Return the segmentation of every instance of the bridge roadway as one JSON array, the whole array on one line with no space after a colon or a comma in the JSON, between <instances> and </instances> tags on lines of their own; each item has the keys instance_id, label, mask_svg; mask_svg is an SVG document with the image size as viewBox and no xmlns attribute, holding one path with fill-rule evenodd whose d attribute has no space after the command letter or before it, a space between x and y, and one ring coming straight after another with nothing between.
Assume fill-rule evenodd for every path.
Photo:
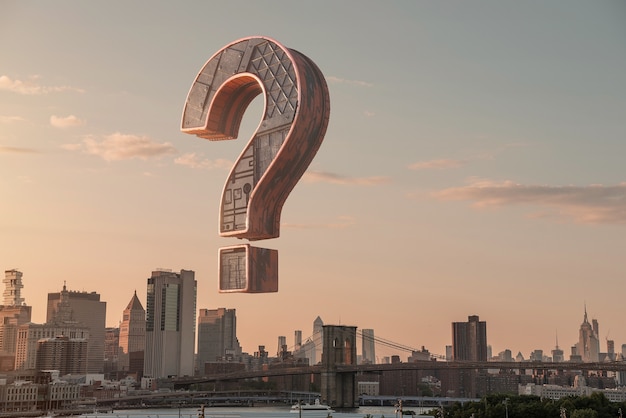
<instances>
[{"instance_id":1,"label":"bridge roadway","mask_svg":"<svg viewBox=\"0 0 626 418\"><path fill-rule=\"evenodd\" d=\"M88 401L81 401L82 404L96 404L101 407L107 406L115 406L119 408L130 408L134 405L140 407L148 407L154 405L162 405L166 404L171 407L184 406L188 407L196 405L215 406L257 406L265 404L272 405L293 405L299 401L313 403L315 399L320 397L320 393L314 392L245 390L234 390L232 391L192 391L154 392L128 396ZM480 400L469 398L413 396L381 396L359 395L359 406L394 406L401 398L406 409L413 407L434 407L450 405L458 402L462 404Z\"/></svg>"},{"instance_id":2,"label":"bridge roadway","mask_svg":"<svg viewBox=\"0 0 626 418\"><path fill-rule=\"evenodd\" d=\"M299 401L312 403L321 395L316 392L277 391L259 390L202 391L191 391L179 390L175 391L142 393L120 397L100 399L80 403L96 403L100 406L109 405L123 405L127 406L134 405L145 406L166 404L175 406L190 405L233 406L250 406L256 404L277 404L292 405Z\"/></svg>"},{"instance_id":3,"label":"bridge roadway","mask_svg":"<svg viewBox=\"0 0 626 418\"><path fill-rule=\"evenodd\" d=\"M378 373L388 371L415 370L473 369L516 370L524 371L530 370L581 371L616 372L626 372L626 362L593 362L589 363L577 362L496 362L492 361L484 362L460 361L418 361L402 363L382 364L336 365L332 370L339 373ZM241 371L201 377L182 377L169 379L175 389L186 388L193 384L222 381L232 381L266 377L295 375L318 374L324 370L321 364L312 366L285 368L272 368L267 370L253 371Z\"/></svg>"}]
</instances>

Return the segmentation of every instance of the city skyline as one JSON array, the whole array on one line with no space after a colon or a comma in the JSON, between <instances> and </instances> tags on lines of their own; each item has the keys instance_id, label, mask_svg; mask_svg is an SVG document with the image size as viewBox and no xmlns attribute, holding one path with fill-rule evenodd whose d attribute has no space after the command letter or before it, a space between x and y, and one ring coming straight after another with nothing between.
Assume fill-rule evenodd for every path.
<instances>
[{"instance_id":1,"label":"city skyline","mask_svg":"<svg viewBox=\"0 0 626 418\"><path fill-rule=\"evenodd\" d=\"M579 347L589 338L589 330L591 326L586 306L583 312L583 319L579 326L578 339L570 344L559 344L558 335L555 335L554 345L549 347L545 346L537 346L527 353L510 346L494 349L488 338L485 343L485 334L488 334L486 321L479 321L479 315L468 315L468 322L460 322L456 321L452 323L452 331L450 340L441 351L431 347L422 346L421 349L407 344L403 341L391 341L384 337L374 337L374 329L361 328L358 324L351 324L357 327L358 333L362 335L362 342L360 354L369 359L371 354L364 354L363 350L367 348L372 354L375 349L384 354L378 355L373 355L375 362L381 362L384 357L389 358L394 355L398 355L402 361L411 356L408 346L419 352L425 350L435 357L442 358L446 357L455 358L456 356L447 350L455 345L455 339L459 328L465 334L465 328L472 323L480 324L483 336L482 340L492 352L487 358L496 357L502 351L509 350L514 358L521 354L525 360L530 360L537 350L541 351L547 356L557 348L567 360L574 348L582 354L582 361L596 361L593 356L589 358L583 354L588 350ZM291 341L287 336L277 335L273 336L265 335L262 343L255 343L249 347L241 347L238 341L240 337L239 333L230 334L229 338L236 342L238 349L232 349L233 344L228 345L228 349L234 352L244 352L251 355L261 346L270 347L265 343L273 338L285 339L288 352L303 348L302 344L315 342L322 325L337 325L324 323L319 315L307 325L311 328L310 336L306 326L291 330L293 336ZM221 315L228 314L229 328L237 321L234 309L223 307L209 309L198 307L196 315L197 321L194 347L198 348L202 344L206 343L207 336L200 337L202 325L207 319L211 324L216 319L212 317L218 315L222 321ZM12 293L21 304L10 303L5 308L17 307L28 308L29 316L33 306L26 303L20 296L23 285L22 280L23 272L16 270L5 271L5 294ZM608 343L613 347L615 353L622 353L626 342L611 340L599 341L598 331L600 324L596 317L592 320L597 347L594 352L596 357L599 353L609 352ZM135 291L128 306L123 311L122 318L117 325L107 325L108 328L119 328L128 327L129 311L132 306L143 311L144 321L147 321L146 313ZM99 295L97 291L76 291L66 288L65 283L62 292L49 294L47 299L53 298L63 293L73 295L78 298L92 298ZM161 269L152 272L153 276L160 274L178 276L170 269ZM15 293L11 290L14 288L12 278L19 277ZM210 339L217 338L219 334L225 332L221 325L217 334L211 336ZM198 359L203 358L202 351L195 349ZM106 301L98 301L102 304L106 307ZM482 352L481 358L485 358L486 352ZM77 326L84 325L79 319ZM69 313L72 317L68 319L75 320L74 315ZM408 349L401 349L397 346L403 346ZM468 336L467 341L473 338ZM213 354L211 358L217 356ZM234 331L235 326L230 332ZM374 348L375 344L378 348Z\"/></svg>"},{"instance_id":2,"label":"city skyline","mask_svg":"<svg viewBox=\"0 0 626 418\"><path fill-rule=\"evenodd\" d=\"M116 326L134 291L146 307L145 281L154 269L193 270L198 284L197 309L236 308L238 337L246 352L258 345L275 347L277 337L301 328L306 339L317 315L326 323L374 329L378 337L442 354L451 340L450 324L475 314L488 323L487 338L495 353L508 348L525 356L539 347L549 353L557 338L566 355L577 339L584 306L599 323L600 346L613 339L617 349L626 342L623 301L626 189L623 160L626 153L625 5L618 3L593 4L580 1L501 3L493 1L435 3L427 2L288 2L87 3L65 0L52 3L9 0L0 5L0 269L24 272L21 296L33 308L32 322L45 323L45 295L61 290L64 282L75 291L97 291L107 304L107 326ZM217 249L246 241L217 236L219 200L230 167L256 127L263 103L253 100L236 141L211 142L180 133L181 113L191 83L206 61L223 46L250 35L265 35L312 58L326 77L330 92L330 123L319 153L282 208L281 236L262 245L279 251L279 292L265 295L221 294L217 291Z\"/></svg>"}]
</instances>

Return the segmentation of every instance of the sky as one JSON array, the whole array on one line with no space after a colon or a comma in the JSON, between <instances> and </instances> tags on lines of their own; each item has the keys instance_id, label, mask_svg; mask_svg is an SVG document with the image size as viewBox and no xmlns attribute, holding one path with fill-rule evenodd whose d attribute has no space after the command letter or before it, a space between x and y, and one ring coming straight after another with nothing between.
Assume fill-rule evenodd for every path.
<instances>
[{"instance_id":1,"label":"sky","mask_svg":"<svg viewBox=\"0 0 626 418\"><path fill-rule=\"evenodd\" d=\"M451 324L476 314L487 323L487 339L495 354L506 349L528 356L534 349L552 350L557 343L569 355L585 313L599 322L601 351L606 351L606 340L614 340L618 352L626 341L626 296L626 4L621 1L352 1L182 1L109 1L105 2L6 0L0 3L0 270L22 270L25 302L33 307L33 322L45 323L47 292L59 292L65 282L69 290L98 292L107 304L107 326L117 326L135 290L145 308L146 280L156 268L196 271L198 309L236 308L238 341L251 354L262 344L273 351L281 334L291 347L295 329L310 337L317 315L327 324L373 328L377 337L440 355L451 342ZM327 133L317 155L283 206L280 238L254 242L256 246L279 250L279 291L266 294L218 293L217 248L247 242L218 235L217 224L221 192L230 169L256 128L264 108L260 96L246 110L238 140L211 142L180 132L182 109L195 76L212 55L236 39L265 35L309 57L320 67L329 85L331 110ZM408 354L379 348L376 355Z\"/></svg>"}]
</instances>

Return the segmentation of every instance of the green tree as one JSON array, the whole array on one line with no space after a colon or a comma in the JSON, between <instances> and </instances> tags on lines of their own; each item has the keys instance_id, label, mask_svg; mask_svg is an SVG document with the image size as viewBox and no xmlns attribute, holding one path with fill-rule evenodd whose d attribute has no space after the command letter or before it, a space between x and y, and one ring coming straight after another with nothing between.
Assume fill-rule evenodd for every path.
<instances>
[{"instance_id":1,"label":"green tree","mask_svg":"<svg viewBox=\"0 0 626 418\"><path fill-rule=\"evenodd\" d=\"M421 396L425 396L430 397L434 396L433 392L431 388L428 384L422 383L421 383L417 385L419 395Z\"/></svg>"},{"instance_id":2,"label":"green tree","mask_svg":"<svg viewBox=\"0 0 626 418\"><path fill-rule=\"evenodd\" d=\"M577 409L572 412L570 416L570 418L598 418L598 412L590 408L586 408L582 409Z\"/></svg>"}]
</instances>

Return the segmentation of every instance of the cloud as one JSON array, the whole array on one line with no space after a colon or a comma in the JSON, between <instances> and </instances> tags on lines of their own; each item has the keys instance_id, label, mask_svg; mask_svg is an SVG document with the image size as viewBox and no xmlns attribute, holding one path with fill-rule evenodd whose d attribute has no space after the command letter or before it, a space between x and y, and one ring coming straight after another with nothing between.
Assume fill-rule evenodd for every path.
<instances>
[{"instance_id":1,"label":"cloud","mask_svg":"<svg viewBox=\"0 0 626 418\"><path fill-rule=\"evenodd\" d=\"M84 125L85 122L73 115L70 115L66 117L59 117L54 115L50 117L50 123L53 127L62 128L72 127Z\"/></svg>"},{"instance_id":2,"label":"cloud","mask_svg":"<svg viewBox=\"0 0 626 418\"><path fill-rule=\"evenodd\" d=\"M412 170L445 169L456 168L460 167L466 164L468 160L448 159L434 159L436 160L419 161L409 165L408 168Z\"/></svg>"},{"instance_id":3,"label":"cloud","mask_svg":"<svg viewBox=\"0 0 626 418\"><path fill-rule=\"evenodd\" d=\"M159 158L170 154L174 154L178 151L169 143L159 143L145 136L116 133L110 135L104 136L102 140L98 140L92 137L88 137L78 144L67 144L63 145L64 149L72 151L81 151L84 153L99 156L107 161L126 160L135 158L145 160L152 158Z\"/></svg>"},{"instance_id":4,"label":"cloud","mask_svg":"<svg viewBox=\"0 0 626 418\"><path fill-rule=\"evenodd\" d=\"M0 115L0 123L3 124L7 124L17 122L21 122L25 121L25 119L19 116L12 116Z\"/></svg>"},{"instance_id":5,"label":"cloud","mask_svg":"<svg viewBox=\"0 0 626 418\"><path fill-rule=\"evenodd\" d=\"M11 147L8 147L0 146L0 153L11 154L35 154L39 152L35 150L30 148Z\"/></svg>"},{"instance_id":6,"label":"cloud","mask_svg":"<svg viewBox=\"0 0 626 418\"><path fill-rule=\"evenodd\" d=\"M440 170L457 168L465 166L475 161L488 160L494 160L498 155L509 149L523 147L528 145L520 142L503 144L494 150L486 151L472 155L466 156L466 158L456 159L447 158L418 161L408 165L407 169L414 170Z\"/></svg>"},{"instance_id":7,"label":"cloud","mask_svg":"<svg viewBox=\"0 0 626 418\"><path fill-rule=\"evenodd\" d=\"M468 186L444 189L434 194L436 198L443 200L461 200L474 201L473 206L482 208L521 205L536 206L551 210L549 214L541 214L541 216L565 216L577 223L596 224L626 224L626 182L613 186L596 185L582 186L556 186L522 185L510 181L498 182L487 180L473 179Z\"/></svg>"},{"instance_id":8,"label":"cloud","mask_svg":"<svg viewBox=\"0 0 626 418\"><path fill-rule=\"evenodd\" d=\"M204 169L229 169L233 166L234 162L224 159L210 160L200 156L195 153L186 153L179 157L174 160L175 163L193 168Z\"/></svg>"},{"instance_id":9,"label":"cloud","mask_svg":"<svg viewBox=\"0 0 626 418\"><path fill-rule=\"evenodd\" d=\"M330 76L325 78L327 79L326 80L331 83L340 84L344 84L360 86L365 87L372 87L373 85L372 83L364 82L366 81L353 80L343 79L338 77Z\"/></svg>"},{"instance_id":10,"label":"cloud","mask_svg":"<svg viewBox=\"0 0 626 418\"><path fill-rule=\"evenodd\" d=\"M36 95L66 91L73 91L83 93L85 90L69 86L43 86L38 83L38 77L34 77L29 80L24 81L20 80L15 80L3 74L0 78L0 90L4 90L26 95Z\"/></svg>"},{"instance_id":11,"label":"cloud","mask_svg":"<svg viewBox=\"0 0 626 418\"><path fill-rule=\"evenodd\" d=\"M320 224L300 224L284 222L280 224L285 228L296 229L342 229L351 227L356 224L355 218L350 216L339 216L336 221Z\"/></svg>"},{"instance_id":12,"label":"cloud","mask_svg":"<svg viewBox=\"0 0 626 418\"><path fill-rule=\"evenodd\" d=\"M343 185L349 185L372 186L389 183L392 180L388 177L382 176L360 177L346 177L333 173L313 171L306 171L303 177L303 180L310 183L324 182L327 183Z\"/></svg>"}]
</instances>

